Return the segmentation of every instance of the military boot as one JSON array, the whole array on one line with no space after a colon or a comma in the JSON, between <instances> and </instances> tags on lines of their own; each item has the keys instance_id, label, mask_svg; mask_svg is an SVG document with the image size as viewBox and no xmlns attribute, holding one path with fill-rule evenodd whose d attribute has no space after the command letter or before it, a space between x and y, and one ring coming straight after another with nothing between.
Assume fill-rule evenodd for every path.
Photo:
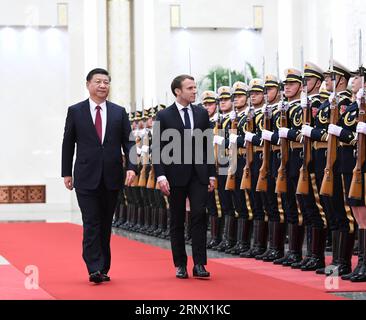
<instances>
[{"instance_id":1,"label":"military boot","mask_svg":"<svg viewBox=\"0 0 366 320\"><path fill-rule=\"evenodd\" d=\"M270 247L272 248L268 254L261 259L265 262L271 262L284 256L284 251L285 233L286 227L284 223L277 222L273 222L273 224L272 229L273 227L272 245L270 242Z\"/></svg>"},{"instance_id":2,"label":"military boot","mask_svg":"<svg viewBox=\"0 0 366 320\"><path fill-rule=\"evenodd\" d=\"M358 262L354 270L350 273L341 276L342 280L351 280L352 278L356 278L361 269L364 265L365 249L365 229L358 229ZM361 274L363 273L362 271Z\"/></svg>"},{"instance_id":3,"label":"military boot","mask_svg":"<svg viewBox=\"0 0 366 320\"><path fill-rule=\"evenodd\" d=\"M361 257L361 262L359 258L359 268L351 278L350 280L353 282L366 282L366 229L359 229L359 257Z\"/></svg>"},{"instance_id":4,"label":"military boot","mask_svg":"<svg viewBox=\"0 0 366 320\"><path fill-rule=\"evenodd\" d=\"M327 229L323 228L312 228L312 239L311 243L312 247L311 246L312 255L308 261L305 265L301 266L301 270L304 271L316 271L317 269L324 268L325 266L325 248L327 232Z\"/></svg>"},{"instance_id":5,"label":"military boot","mask_svg":"<svg viewBox=\"0 0 366 320\"><path fill-rule=\"evenodd\" d=\"M331 242L332 244L332 261L330 265L329 266L320 268L316 270L316 274L324 274L329 275L336 269L338 265L339 253L339 237L340 231L338 230L334 230L331 232L332 238Z\"/></svg>"},{"instance_id":6,"label":"military boot","mask_svg":"<svg viewBox=\"0 0 366 320\"><path fill-rule=\"evenodd\" d=\"M268 224L266 221L258 220L254 220L253 225L253 247L248 250L248 251L240 253L240 257L247 258L254 258L255 256L263 254L266 250L267 246L268 230Z\"/></svg>"},{"instance_id":7,"label":"military boot","mask_svg":"<svg viewBox=\"0 0 366 320\"><path fill-rule=\"evenodd\" d=\"M306 254L305 256L300 262L296 262L291 265L291 268L296 269L301 269L301 267L307 264L310 259L312 255L312 227L310 226L305 226L306 244Z\"/></svg>"}]
</instances>

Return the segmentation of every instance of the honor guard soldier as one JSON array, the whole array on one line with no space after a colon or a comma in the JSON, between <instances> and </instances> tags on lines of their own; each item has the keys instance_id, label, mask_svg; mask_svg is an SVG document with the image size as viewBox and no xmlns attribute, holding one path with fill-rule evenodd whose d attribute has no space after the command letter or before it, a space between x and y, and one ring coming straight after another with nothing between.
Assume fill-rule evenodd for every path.
<instances>
[{"instance_id":1,"label":"honor guard soldier","mask_svg":"<svg viewBox=\"0 0 366 320\"><path fill-rule=\"evenodd\" d=\"M136 223L132 229L129 230L139 232L143 229L146 212L145 208L149 206L148 196L146 187L148 174L150 169L149 160L149 153L151 142L151 134L147 125L149 117L150 109L144 109L142 115L143 128L139 132L139 136L141 140L139 148L138 147L137 152L140 156L140 169L138 185L137 187L139 191L138 199L138 203L137 218Z\"/></svg>"},{"instance_id":2,"label":"honor guard soldier","mask_svg":"<svg viewBox=\"0 0 366 320\"><path fill-rule=\"evenodd\" d=\"M156 179L153 167L150 172L148 187L150 190L150 202L153 204L151 208L151 223L145 232L147 234L156 236L163 239L170 239L170 214L169 207L167 199L159 189L159 184L156 183ZM154 107L151 111L150 117L151 127L150 133L152 137L154 133L152 129L153 123L155 119L157 112L167 107L163 104L159 104ZM150 156L151 154L151 147L150 149Z\"/></svg>"},{"instance_id":3,"label":"honor guard soldier","mask_svg":"<svg viewBox=\"0 0 366 320\"><path fill-rule=\"evenodd\" d=\"M126 192L127 186L126 186L119 192L118 201L116 207L115 215L114 219L112 223L112 227L116 227L118 228L123 226L127 219L127 199ZM128 113L130 125L131 125L131 131L134 135L135 124L134 119L135 113L133 112L129 112L131 113ZM124 154L122 151L122 156L123 168L124 176L126 176L126 159Z\"/></svg>"},{"instance_id":4,"label":"honor guard soldier","mask_svg":"<svg viewBox=\"0 0 366 320\"><path fill-rule=\"evenodd\" d=\"M142 200L143 204L143 208L141 211L143 214L143 218L144 219L140 218L139 228L135 230L137 231L146 234L147 230L151 229L153 217L152 211L158 206L155 203L155 202L151 187L148 186L149 182L151 166L150 156L151 152L151 146L152 136L151 132L152 126L151 121L152 113L153 109L151 108L144 111L145 127L141 133L143 144L140 151L143 161L143 166L142 170L140 174L139 185L141 189Z\"/></svg>"},{"instance_id":5,"label":"honor guard soldier","mask_svg":"<svg viewBox=\"0 0 366 320\"><path fill-rule=\"evenodd\" d=\"M365 157L358 158L358 152L362 152L365 155L365 140L361 139L359 143L356 130L357 126L357 122L360 113L365 112L364 97L364 90L362 86L362 79L364 82L364 69L361 67L359 71L353 73L355 77L352 84L352 90L356 98L354 102L346 107L345 111L341 115L337 125L330 124L328 130L338 137L340 142L339 154L340 158L340 171L342 175L344 185L346 204L351 207L353 213L356 219L362 226L359 230L359 255L358 264L353 272L342 276L343 280L350 280L355 282L366 281L366 269L364 265L363 259L365 255L365 231L363 223L366 214L365 205L365 179L362 173ZM351 186L353 178L353 170L357 164L360 171L359 175L355 180L351 191ZM354 183L359 180L358 184ZM349 261L347 256L346 262ZM357 193L355 189L359 189Z\"/></svg>"},{"instance_id":6,"label":"honor guard soldier","mask_svg":"<svg viewBox=\"0 0 366 320\"><path fill-rule=\"evenodd\" d=\"M208 193L207 212L209 217L211 238L208 240L207 247L209 249L218 246L222 239L221 240L220 226L222 221L221 208L217 187L213 192ZM213 130L217 124L219 120L217 109L219 107L217 106L216 93L213 91L203 91L201 98L202 104L208 112L210 119L210 125Z\"/></svg>"},{"instance_id":7,"label":"honor guard soldier","mask_svg":"<svg viewBox=\"0 0 366 320\"><path fill-rule=\"evenodd\" d=\"M293 268L300 268L304 271L313 271L324 266L324 254L327 231L327 225L323 205L321 200L319 194L314 173L312 158L313 149L311 140L306 137L302 137L303 149L303 154L302 175L298 184L298 191L299 197L303 199L305 206L304 218L307 238L307 252L305 258L300 262L292 265ZM304 66L304 86L301 99L301 106L304 112L303 123L313 125L315 116L321 104L320 89L324 80L323 70L312 62L306 62ZM305 180L309 181L306 193L302 190L307 188ZM307 144L311 145L307 150Z\"/></svg>"},{"instance_id":8,"label":"honor guard soldier","mask_svg":"<svg viewBox=\"0 0 366 320\"><path fill-rule=\"evenodd\" d=\"M151 217L149 225L144 232L145 234L162 238L169 238L168 227L168 209L166 197L162 193L158 187L158 186L153 168L152 168L149 175L147 188L149 189L150 211ZM149 118L147 125L148 130L150 135L150 160L151 158L151 145L153 133L153 123L156 117L156 113L160 110L166 108L163 104L150 109Z\"/></svg>"},{"instance_id":9,"label":"honor guard soldier","mask_svg":"<svg viewBox=\"0 0 366 320\"><path fill-rule=\"evenodd\" d=\"M129 225L130 216L132 201L131 191L131 187L127 186L125 186L123 190L124 194L125 201L125 208L123 212L123 220L122 222L120 217L120 223L116 222L116 227L118 227L124 229ZM130 112L129 115L129 119L133 136L136 137L137 127L137 123L135 120L135 116L136 116L135 112Z\"/></svg>"},{"instance_id":10,"label":"honor guard soldier","mask_svg":"<svg viewBox=\"0 0 366 320\"><path fill-rule=\"evenodd\" d=\"M358 263L352 274L347 276L353 282L366 282L366 209L365 205L366 199L366 191L365 187L366 173L366 164L365 160L366 148L366 127L365 104L365 84L362 88L362 78L365 82L365 69L361 66L354 80L353 88L353 92L360 88L356 95L356 101L358 105L358 116L357 114L358 123L356 127L356 131L358 135L357 144L357 154L356 165L354 169L354 174L360 174L356 179L352 179L350 190L348 197L356 200L357 202L352 203L355 218L359 226L359 248ZM356 187L361 188L361 190L356 190Z\"/></svg>"},{"instance_id":11,"label":"honor guard soldier","mask_svg":"<svg viewBox=\"0 0 366 320\"><path fill-rule=\"evenodd\" d=\"M218 190L222 213L224 220L222 239L218 246L211 248L213 249L222 252L229 250L236 244L236 221L234 205L232 195L232 191L225 189L227 175L220 171L217 177L218 181ZM222 124L222 130L224 133L224 137L217 135L214 136L214 143L223 147L219 149L225 148L225 154L228 155L229 139L231 124L230 114L232 111L231 88L227 86L223 86L218 89L218 97L220 104L220 109L223 115ZM219 159L219 171L228 169L228 163L222 163L223 161Z\"/></svg>"},{"instance_id":12,"label":"honor guard soldier","mask_svg":"<svg viewBox=\"0 0 366 320\"><path fill-rule=\"evenodd\" d=\"M130 187L126 187L125 191L127 200L127 218L125 223L120 227L123 229L128 230L132 229L135 225L137 220L137 211L140 204L140 193L138 189L138 182L140 176L136 175L135 180ZM137 154L142 143L140 135L141 129L143 129L144 124L142 120L142 111L136 111L133 121L135 128L133 132L136 142L136 146ZM138 171L142 167L138 164ZM141 156L138 155L138 162Z\"/></svg>"},{"instance_id":13,"label":"honor guard soldier","mask_svg":"<svg viewBox=\"0 0 366 320\"><path fill-rule=\"evenodd\" d=\"M305 209L304 201L300 197L296 197L296 190L299 177L299 171L302 164L301 154L303 150L300 142L301 138L302 114L302 109L300 103L300 96L302 88L302 75L300 71L293 68L285 69L285 74L286 78L284 82L285 97L288 99L288 108L287 112L288 122L288 127L280 127L278 133L282 143L290 143L287 179L286 203L287 207L286 212L286 217L288 229L289 245L289 250L283 258L274 260L274 264L281 264L284 266L289 266L302 260L302 248L304 237L303 213ZM297 204L299 201L299 207Z\"/></svg>"},{"instance_id":14,"label":"honor guard soldier","mask_svg":"<svg viewBox=\"0 0 366 320\"><path fill-rule=\"evenodd\" d=\"M304 217L307 239L307 252L305 258L300 262L292 265L293 268L300 268L304 271L314 271L325 266L325 260L324 255L327 232L327 225L323 206L320 200L312 163L312 141L307 137L302 137L303 149L302 155L303 163L301 168L302 172L301 181L299 181L297 191L298 197L302 198L305 205ZM319 91L324 80L323 70L315 64L311 62L306 62L304 66L304 85L301 100L301 106L303 110L303 124L314 125L314 120L313 113L315 115L321 104Z\"/></svg>"},{"instance_id":15,"label":"honor guard soldier","mask_svg":"<svg viewBox=\"0 0 366 320\"><path fill-rule=\"evenodd\" d=\"M259 171L262 164L263 150L261 135L263 128L263 119L264 115L262 111L262 107L264 104L264 87L263 80L255 78L250 81L249 88L251 103L255 109L254 120L254 132L245 131L245 141L252 143L254 147L253 152L253 163L251 167L251 180L253 199L253 246L247 251L240 254L240 257L247 258L253 258L264 253L267 248L268 226L268 215L266 213L263 193L256 191L256 186L259 176Z\"/></svg>"},{"instance_id":16,"label":"honor guard soldier","mask_svg":"<svg viewBox=\"0 0 366 320\"><path fill-rule=\"evenodd\" d=\"M235 190L233 190L233 196L236 212L238 213L237 228L237 241L234 247L228 252L232 254L237 255L250 249L250 239L253 219L252 208L253 204L250 199L253 201L253 195L248 191L240 189L244 166L245 166L245 157L244 146L245 128L247 120L245 112L247 105L247 94L249 87L244 83L239 81L234 83L232 88L235 112L230 114L232 115L231 122L236 121L237 133L231 133L229 137L229 144L237 147L237 153L235 177Z\"/></svg>"},{"instance_id":17,"label":"honor guard soldier","mask_svg":"<svg viewBox=\"0 0 366 320\"><path fill-rule=\"evenodd\" d=\"M155 190L155 188L150 189L153 193L155 201L151 200L155 205L155 209L152 209L152 228L148 229L150 234L157 237L164 238L167 236L168 220L168 208L167 201L166 197L162 194L160 190ZM159 109L163 109L166 107L163 105L159 105L154 108L150 108L150 116L148 122L148 129L150 133L151 140L152 142L152 137L153 133L152 129L154 120ZM151 154L151 141L150 143L150 156Z\"/></svg>"},{"instance_id":18,"label":"honor guard soldier","mask_svg":"<svg viewBox=\"0 0 366 320\"><path fill-rule=\"evenodd\" d=\"M342 179L340 173L339 162L340 148L331 154L328 150L328 144L327 142L331 135L337 136L338 129L330 127L330 131L328 131L328 126L330 122L331 108L331 104L336 96L332 93L327 101L322 104L317 113L314 123L314 127L305 124L302 129L302 134L309 137L315 141L314 146L314 168L316 176L318 190L320 190L321 199L323 204L324 211L327 216L327 224L329 229L332 233L332 254L333 258L331 264L328 268L323 268L317 269L316 273L331 275L336 268L339 276L344 275L351 272L351 259L354 242L354 221L350 211L347 213L345 206ZM333 70L329 70L324 73L327 91L333 92L333 85L330 73L335 72L335 87L338 100L338 105L335 111L343 114L347 106L351 103L350 94L347 90L348 82L351 76L351 72L339 62L334 61ZM332 185L333 191L333 195L327 195L321 192L324 174L324 170L327 165L327 157L335 156L333 170L333 181Z\"/></svg>"},{"instance_id":19,"label":"honor guard soldier","mask_svg":"<svg viewBox=\"0 0 366 320\"><path fill-rule=\"evenodd\" d=\"M270 262L283 257L284 255L284 245L286 233L285 217L286 203L286 199L284 194L275 194L275 182L277 177L278 169L280 165L280 151L278 131L280 127L280 111L278 107L279 103L285 103L280 100L283 90L278 78L273 75L267 75L265 79L265 87L267 92L268 100L267 112L271 113L270 114L271 123L270 128L262 130L262 139L270 142L272 146L270 147L271 152L269 169L267 185L268 185L267 194L272 198L272 208L269 212L269 247L264 254L256 257L256 259L260 259L266 262Z\"/></svg>"}]
</instances>

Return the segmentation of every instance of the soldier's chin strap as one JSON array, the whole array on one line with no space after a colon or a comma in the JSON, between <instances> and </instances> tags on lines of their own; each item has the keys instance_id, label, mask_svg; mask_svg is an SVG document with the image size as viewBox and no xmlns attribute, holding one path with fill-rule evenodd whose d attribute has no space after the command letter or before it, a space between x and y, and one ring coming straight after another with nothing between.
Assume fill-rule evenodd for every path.
<instances>
[{"instance_id":1,"label":"soldier's chin strap","mask_svg":"<svg viewBox=\"0 0 366 320\"><path fill-rule=\"evenodd\" d=\"M313 86L309 91L308 89L308 95L312 94L312 92L315 88L317 83L319 83L317 82L321 80L318 79L317 80Z\"/></svg>"},{"instance_id":2,"label":"soldier's chin strap","mask_svg":"<svg viewBox=\"0 0 366 320\"><path fill-rule=\"evenodd\" d=\"M339 77L338 81L336 83L336 91L338 87L338 86L341 81L342 77ZM346 79L345 77L344 79Z\"/></svg>"},{"instance_id":3,"label":"soldier's chin strap","mask_svg":"<svg viewBox=\"0 0 366 320\"><path fill-rule=\"evenodd\" d=\"M295 95L293 96L297 96L300 92L301 94L302 89L300 84L299 83L299 87Z\"/></svg>"},{"instance_id":4,"label":"soldier's chin strap","mask_svg":"<svg viewBox=\"0 0 366 320\"><path fill-rule=\"evenodd\" d=\"M278 86L276 90L277 90L276 96L275 94L274 97L271 101L268 101L269 106L270 105L275 101L276 101L277 97L278 98L279 93L279 89Z\"/></svg>"}]
</instances>

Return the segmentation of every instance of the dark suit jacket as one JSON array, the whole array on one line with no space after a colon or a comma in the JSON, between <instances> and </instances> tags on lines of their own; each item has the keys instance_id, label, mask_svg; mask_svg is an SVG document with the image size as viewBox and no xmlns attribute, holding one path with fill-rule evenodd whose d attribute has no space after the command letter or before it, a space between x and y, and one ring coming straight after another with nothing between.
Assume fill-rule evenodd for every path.
<instances>
[{"instance_id":1,"label":"dark suit jacket","mask_svg":"<svg viewBox=\"0 0 366 320\"><path fill-rule=\"evenodd\" d=\"M164 175L167 177L168 181L171 186L186 186L190 179L192 170L195 170L201 183L205 184L209 184L209 177L216 175L213 157L212 139L212 130L210 127L209 117L207 111L202 107L192 105L194 129L199 129L203 132L208 129L210 133L208 139L204 139L201 142L197 139L193 139L193 150L195 142L202 152L201 162L196 164L193 160L190 164L183 160L184 154L184 125L178 109L175 103L165 109L158 112L154 126L153 135L152 151L153 163L156 177ZM161 152L167 144L172 144L177 148L181 147L181 158L179 163L165 164L161 161ZM172 138L167 141L161 141L161 134L167 129L176 129L180 136L182 142L179 146L180 141L176 141ZM160 135L158 128L158 124L160 124ZM210 142L210 148L207 147ZM207 163L209 159L211 164Z\"/></svg>"},{"instance_id":2,"label":"dark suit jacket","mask_svg":"<svg viewBox=\"0 0 366 320\"><path fill-rule=\"evenodd\" d=\"M103 175L104 183L107 189L114 190L123 188L124 181L121 146L127 158L127 170L132 170L137 171L136 166L135 149L130 152L135 143L129 140L131 129L127 113L124 108L108 101L106 102L107 108L107 125L103 145L99 139L90 112L89 98L84 101L69 107L65 126L62 148L62 177L68 176L72 176L72 166L74 154L75 144L77 145L77 149L74 170L74 187L77 189L83 189L92 190L97 188Z\"/></svg>"}]
</instances>

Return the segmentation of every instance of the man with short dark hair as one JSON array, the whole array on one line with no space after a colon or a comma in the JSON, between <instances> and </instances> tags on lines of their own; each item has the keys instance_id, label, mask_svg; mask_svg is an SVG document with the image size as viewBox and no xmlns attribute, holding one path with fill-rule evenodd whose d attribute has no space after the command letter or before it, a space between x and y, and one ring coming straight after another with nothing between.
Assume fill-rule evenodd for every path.
<instances>
[{"instance_id":1,"label":"man with short dark hair","mask_svg":"<svg viewBox=\"0 0 366 320\"><path fill-rule=\"evenodd\" d=\"M193 77L186 75L182 75L175 78L172 83L171 88L176 100L174 104L167 108L158 112L153 130L152 157L155 173L161 191L169 197L170 210L171 214L170 223L171 244L174 263L176 270L176 277L182 279L188 278L187 267L187 255L185 250L184 225L186 202L187 196L190 202L192 233L192 248L194 265L193 276L206 278L210 276L203 265L207 265L206 244L206 207L208 190L212 192L214 188L215 164L207 164L211 154L207 145L212 142L207 139L199 149L202 153L202 163L195 160L195 144L197 140L193 130L198 128L203 132L210 128L208 112L202 107L192 105L196 98L197 89ZM168 144L173 147L173 152L181 153L179 159L168 159L174 161L168 165L162 151ZM171 136L168 142L162 136L166 130L172 130L181 138L176 140Z\"/></svg>"},{"instance_id":2,"label":"man with short dark hair","mask_svg":"<svg viewBox=\"0 0 366 320\"><path fill-rule=\"evenodd\" d=\"M136 168L136 155L132 148L135 142L129 140L131 130L128 116L124 108L106 100L108 96L111 79L107 70L98 68L88 72L86 85L90 95L88 99L69 107L65 127L62 148L62 174L66 188L71 190L75 187L79 206L81 210L83 223L83 257L88 269L90 282L99 283L105 281L110 281L108 274L111 262L110 241L112 220L117 201L118 193L124 186L121 146L126 156L127 166L127 185L131 184L135 176ZM77 151L73 177L72 168L75 148L77 144Z\"/></svg>"}]
</instances>

